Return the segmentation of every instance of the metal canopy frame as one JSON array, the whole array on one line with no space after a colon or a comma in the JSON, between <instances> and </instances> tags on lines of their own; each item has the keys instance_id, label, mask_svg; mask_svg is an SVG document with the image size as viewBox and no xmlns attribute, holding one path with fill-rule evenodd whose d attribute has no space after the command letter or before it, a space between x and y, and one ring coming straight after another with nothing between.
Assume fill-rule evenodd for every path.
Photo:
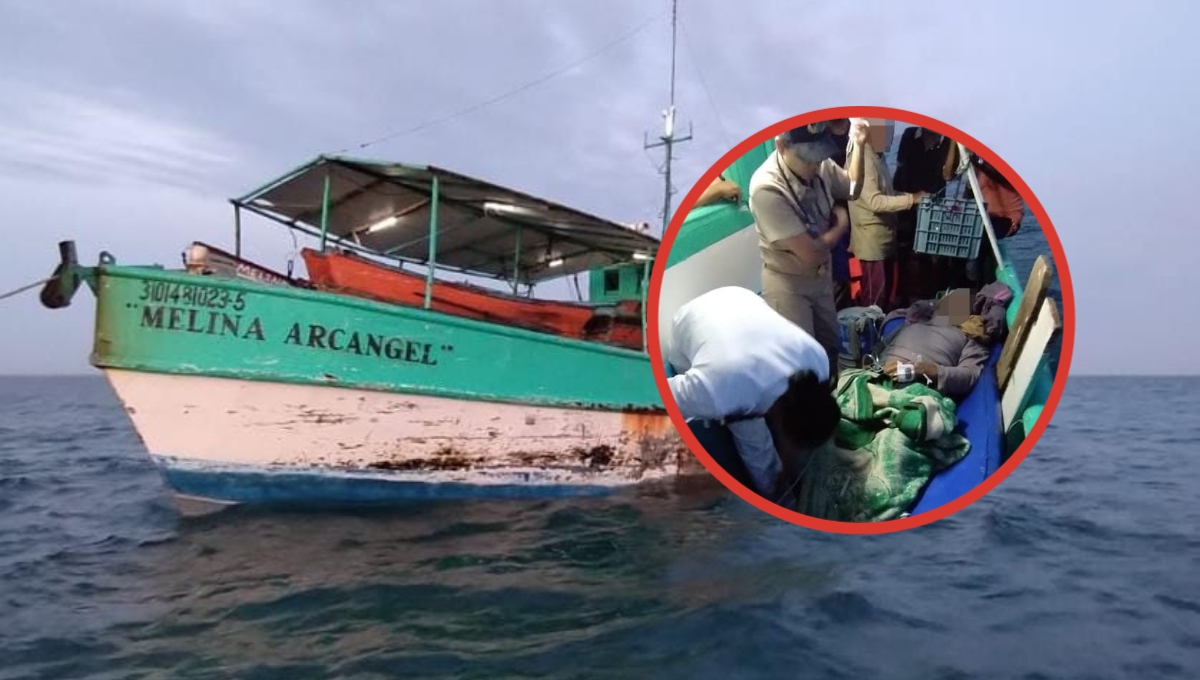
<instances>
[{"instance_id":1,"label":"metal canopy frame","mask_svg":"<svg viewBox=\"0 0 1200 680\"><path fill-rule=\"evenodd\" d=\"M434 268L511 281L514 287L577 274L600 267L637 261L652 262L659 244L659 239L593 215L506 187L439 168L324 155L241 197L230 200L235 206L235 235L240 255L240 209L244 209L320 239L323 247L331 240L341 247L364 254L428 266L431 280Z\"/></svg>"}]
</instances>

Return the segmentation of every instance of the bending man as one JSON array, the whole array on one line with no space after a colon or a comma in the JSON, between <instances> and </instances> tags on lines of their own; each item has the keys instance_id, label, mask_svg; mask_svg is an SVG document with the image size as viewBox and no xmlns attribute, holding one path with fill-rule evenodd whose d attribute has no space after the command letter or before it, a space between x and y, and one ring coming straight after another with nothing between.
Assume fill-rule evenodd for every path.
<instances>
[{"instance_id":1,"label":"bending man","mask_svg":"<svg viewBox=\"0 0 1200 680\"><path fill-rule=\"evenodd\" d=\"M801 459L830 438L841 416L829 383L829 366L825 350L812 336L771 309L761 297L742 287L722 287L704 294L680 308L672 322L672 344L665 358L678 374L668 379L672 396L685 419L725 420L757 493L777 503L784 491L781 460L794 472L803 468Z\"/></svg>"}]
</instances>

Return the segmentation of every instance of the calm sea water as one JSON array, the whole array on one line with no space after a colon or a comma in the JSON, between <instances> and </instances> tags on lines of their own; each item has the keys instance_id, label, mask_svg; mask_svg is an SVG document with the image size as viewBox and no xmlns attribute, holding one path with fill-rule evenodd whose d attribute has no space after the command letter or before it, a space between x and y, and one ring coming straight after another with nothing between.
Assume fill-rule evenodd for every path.
<instances>
[{"instance_id":1,"label":"calm sea water","mask_svg":"<svg viewBox=\"0 0 1200 680\"><path fill-rule=\"evenodd\" d=\"M1073 378L1045 438L1023 465L988 497L951 518L901 534L872 537L823 535L767 517L723 489L637 494L588 501L456 503L374 513L233 512L199 520L179 519L107 385L98 379L6 379L0 379L0 678L628 678L1196 678L1200 656L1200 470L1187 454L1200 437L1200 391L1191 380Z\"/></svg>"}]
</instances>

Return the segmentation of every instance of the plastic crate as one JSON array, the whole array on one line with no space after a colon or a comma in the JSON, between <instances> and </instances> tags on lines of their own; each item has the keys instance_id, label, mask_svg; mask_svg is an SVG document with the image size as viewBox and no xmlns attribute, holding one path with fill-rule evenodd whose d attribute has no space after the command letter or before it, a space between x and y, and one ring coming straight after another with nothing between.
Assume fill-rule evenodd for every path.
<instances>
[{"instance_id":1,"label":"plastic crate","mask_svg":"<svg viewBox=\"0 0 1200 680\"><path fill-rule=\"evenodd\" d=\"M918 220L913 249L920 253L970 260L978 256L984 230L982 217L974 200L946 198L936 200L925 196L921 201L918 212Z\"/></svg>"}]
</instances>

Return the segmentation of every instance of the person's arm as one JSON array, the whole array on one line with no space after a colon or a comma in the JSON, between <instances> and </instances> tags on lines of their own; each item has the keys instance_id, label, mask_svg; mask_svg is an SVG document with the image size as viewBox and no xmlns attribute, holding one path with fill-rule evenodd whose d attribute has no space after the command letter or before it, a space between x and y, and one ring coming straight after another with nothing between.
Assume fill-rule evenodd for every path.
<instances>
[{"instance_id":1,"label":"person's arm","mask_svg":"<svg viewBox=\"0 0 1200 680\"><path fill-rule=\"evenodd\" d=\"M970 393L978 379L988 359L990 350L979 342L968 339L957 364L953 366L944 366L928 362L919 362L914 365L914 382L931 385L940 393L952 399L958 400ZM898 367L901 362L895 359L888 359L883 367L884 373L893 379L898 378Z\"/></svg>"},{"instance_id":2,"label":"person's arm","mask_svg":"<svg viewBox=\"0 0 1200 680\"><path fill-rule=\"evenodd\" d=\"M819 235L804 233L781 241L779 245L793 253L803 261L818 266L825 263L827 257L849 231L850 227L850 222L847 210L843 205L835 205L833 209L834 226L824 233Z\"/></svg>"},{"instance_id":3,"label":"person's arm","mask_svg":"<svg viewBox=\"0 0 1200 680\"><path fill-rule=\"evenodd\" d=\"M700 207L725 200L731 200L736 201L740 194L740 188L736 183L726 180L722 177L718 177L705 189L693 207Z\"/></svg>"},{"instance_id":4,"label":"person's arm","mask_svg":"<svg viewBox=\"0 0 1200 680\"><path fill-rule=\"evenodd\" d=\"M863 150L866 145L868 126L865 120L859 119L852 124L851 137L853 143L847 162L847 171L850 189L845 199L850 201L857 200L863 189L864 171L864 161L865 155Z\"/></svg>"},{"instance_id":5,"label":"person's arm","mask_svg":"<svg viewBox=\"0 0 1200 680\"><path fill-rule=\"evenodd\" d=\"M735 447L749 477L754 491L771 501L777 501L780 490L780 475L782 459L776 448L771 431L763 418L754 418L728 423L728 429L733 438Z\"/></svg>"},{"instance_id":6,"label":"person's arm","mask_svg":"<svg viewBox=\"0 0 1200 680\"><path fill-rule=\"evenodd\" d=\"M850 134L851 143L844 168L830 161L822 164L819 172L828 184L831 197L835 200L854 201L863 193L864 169L864 160L865 154L862 150L865 144L868 126L865 121L856 120Z\"/></svg>"},{"instance_id":7,"label":"person's arm","mask_svg":"<svg viewBox=\"0 0 1200 680\"><path fill-rule=\"evenodd\" d=\"M680 374L667 378L671 394L685 420L700 419L720 420L728 414L718 412L711 393L701 375L696 371L690 370Z\"/></svg>"},{"instance_id":8,"label":"person's arm","mask_svg":"<svg viewBox=\"0 0 1200 680\"><path fill-rule=\"evenodd\" d=\"M830 252L842 241L844 236L849 233L850 225L850 221L847 208L845 205L839 203L834 206L832 211L833 213L834 223L833 227L823 234L814 238L821 250L826 253Z\"/></svg>"},{"instance_id":9,"label":"person's arm","mask_svg":"<svg viewBox=\"0 0 1200 680\"><path fill-rule=\"evenodd\" d=\"M970 393L977 381L988 359L990 351L987 347L972 339L968 339L956 366L935 366L927 362L916 367L917 372L922 375L928 375L934 382L938 392L955 400L961 399Z\"/></svg>"},{"instance_id":10,"label":"person's arm","mask_svg":"<svg viewBox=\"0 0 1200 680\"><path fill-rule=\"evenodd\" d=\"M880 179L877 164L872 163L871 168L866 170L860 199L867 205L868 209L875 213L894 212L909 210L919 203L921 192L896 195L887 195L880 190ZM875 153L868 143L864 148L863 156Z\"/></svg>"},{"instance_id":11,"label":"person's arm","mask_svg":"<svg viewBox=\"0 0 1200 680\"><path fill-rule=\"evenodd\" d=\"M758 228L769 242L793 253L801 262L816 267L825 262L829 252L808 230L809 225L803 223L781 192L773 187L760 187L755 191L751 201L751 211Z\"/></svg>"}]
</instances>

